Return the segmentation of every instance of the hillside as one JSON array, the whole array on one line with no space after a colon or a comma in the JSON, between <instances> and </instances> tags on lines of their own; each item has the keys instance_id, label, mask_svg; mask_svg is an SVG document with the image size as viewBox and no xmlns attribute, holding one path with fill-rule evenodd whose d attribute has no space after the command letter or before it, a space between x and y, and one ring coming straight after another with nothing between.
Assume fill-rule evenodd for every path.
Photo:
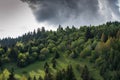
<instances>
[{"instance_id":1,"label":"hillside","mask_svg":"<svg viewBox=\"0 0 120 80\"><path fill-rule=\"evenodd\" d=\"M44 27L38 29L33 31L34 32L29 32L20 37L16 38L8 38L0 40L0 80L120 80L120 60L119 62L120 54L120 23L118 22L106 22L108 23L102 25L96 26L82 26L78 28L74 27L74 26L70 29L68 25L64 30L60 24L57 30L58 31L46 31Z\"/></svg>"}]
</instances>

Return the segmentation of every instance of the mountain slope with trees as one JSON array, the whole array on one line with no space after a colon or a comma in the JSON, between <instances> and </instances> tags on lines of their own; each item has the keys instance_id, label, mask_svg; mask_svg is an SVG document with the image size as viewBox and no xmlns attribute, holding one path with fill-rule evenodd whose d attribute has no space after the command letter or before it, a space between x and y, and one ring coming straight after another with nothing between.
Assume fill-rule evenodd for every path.
<instances>
[{"instance_id":1,"label":"mountain slope with trees","mask_svg":"<svg viewBox=\"0 0 120 80\"><path fill-rule=\"evenodd\" d=\"M1 69L0 80L18 80L69 80L120 80L120 60L119 62L120 54L120 23L118 22L106 22L108 23L102 25L96 26L82 26L79 28L72 26L72 28L66 27L64 30L60 24L57 30L58 31L46 31L44 27L40 28L37 29L32 32L27 33L20 37L16 38L8 38L0 40L0 67ZM36 73L33 71L37 70L37 72ZM34 73L34 75L31 74Z\"/></svg>"}]
</instances>

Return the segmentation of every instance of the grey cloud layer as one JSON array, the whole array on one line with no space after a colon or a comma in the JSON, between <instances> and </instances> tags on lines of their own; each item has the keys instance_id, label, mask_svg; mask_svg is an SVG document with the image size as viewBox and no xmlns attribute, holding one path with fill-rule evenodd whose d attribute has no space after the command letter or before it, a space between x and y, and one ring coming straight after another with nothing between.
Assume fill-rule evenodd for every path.
<instances>
[{"instance_id":1,"label":"grey cloud layer","mask_svg":"<svg viewBox=\"0 0 120 80\"><path fill-rule=\"evenodd\" d=\"M39 22L47 22L51 24L74 24L72 25L77 24L77 25L84 24L98 24L102 22L114 20L120 20L120 15L119 17L120 12L119 11L119 6L118 8L117 3L119 1L115 0L22 0L23 2L27 2L32 10L33 10L33 12L36 18ZM106 17L107 16L109 17Z\"/></svg>"}]
</instances>

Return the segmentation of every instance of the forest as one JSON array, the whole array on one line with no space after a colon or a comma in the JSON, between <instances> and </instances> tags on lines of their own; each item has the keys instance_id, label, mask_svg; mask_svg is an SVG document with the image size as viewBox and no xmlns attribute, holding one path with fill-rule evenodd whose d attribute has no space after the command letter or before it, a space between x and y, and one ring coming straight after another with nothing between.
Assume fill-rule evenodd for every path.
<instances>
[{"instance_id":1,"label":"forest","mask_svg":"<svg viewBox=\"0 0 120 80\"><path fill-rule=\"evenodd\" d=\"M64 28L60 24L55 32L51 30L49 31L44 28L45 27L39 28L38 29L31 32L25 33L25 34L16 38L10 38L12 37L1 39L0 40L0 80L120 80L120 27L120 22L114 21L116 22L108 22L104 24L96 26L91 25L89 26L85 26L76 27L74 26L70 27L68 26Z\"/></svg>"}]
</instances>

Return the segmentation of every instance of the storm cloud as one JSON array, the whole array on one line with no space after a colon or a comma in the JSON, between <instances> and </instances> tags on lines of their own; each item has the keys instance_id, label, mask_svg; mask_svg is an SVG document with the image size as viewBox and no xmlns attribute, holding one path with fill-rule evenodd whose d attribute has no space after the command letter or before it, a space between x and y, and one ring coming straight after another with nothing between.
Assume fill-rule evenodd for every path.
<instances>
[{"instance_id":1,"label":"storm cloud","mask_svg":"<svg viewBox=\"0 0 120 80\"><path fill-rule=\"evenodd\" d=\"M120 15L119 6L117 5L118 1L119 0L20 0L27 3L28 3L34 14L38 22L46 22L50 24L56 24L54 25L58 24L69 25L67 24L72 25L82 25L86 24L84 25L94 24L98 24L108 21L119 21L120 19Z\"/></svg>"}]
</instances>

